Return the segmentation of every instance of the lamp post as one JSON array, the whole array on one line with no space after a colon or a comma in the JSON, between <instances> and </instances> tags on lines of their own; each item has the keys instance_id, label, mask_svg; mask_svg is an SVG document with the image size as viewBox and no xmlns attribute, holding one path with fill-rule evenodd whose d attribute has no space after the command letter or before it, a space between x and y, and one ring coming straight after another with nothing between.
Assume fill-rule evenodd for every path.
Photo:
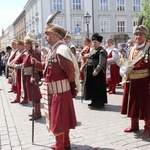
<instances>
[{"instance_id":1,"label":"lamp post","mask_svg":"<svg viewBox=\"0 0 150 150\"><path fill-rule=\"evenodd\" d=\"M85 16L84 17L84 23L86 23L87 27L87 36L89 39L89 26L91 17L88 12L87 12Z\"/></svg>"}]
</instances>

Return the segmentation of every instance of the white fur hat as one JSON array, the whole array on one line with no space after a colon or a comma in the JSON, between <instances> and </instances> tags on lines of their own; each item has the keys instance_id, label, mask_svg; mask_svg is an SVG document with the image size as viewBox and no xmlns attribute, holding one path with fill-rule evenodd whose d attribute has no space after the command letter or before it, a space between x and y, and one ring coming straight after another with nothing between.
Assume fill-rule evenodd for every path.
<instances>
[{"instance_id":1,"label":"white fur hat","mask_svg":"<svg viewBox=\"0 0 150 150\"><path fill-rule=\"evenodd\" d=\"M143 25L138 25L140 26L135 26L133 29L133 34L140 33L138 32L143 33L147 36L149 33L148 28L147 27Z\"/></svg>"}]
</instances>

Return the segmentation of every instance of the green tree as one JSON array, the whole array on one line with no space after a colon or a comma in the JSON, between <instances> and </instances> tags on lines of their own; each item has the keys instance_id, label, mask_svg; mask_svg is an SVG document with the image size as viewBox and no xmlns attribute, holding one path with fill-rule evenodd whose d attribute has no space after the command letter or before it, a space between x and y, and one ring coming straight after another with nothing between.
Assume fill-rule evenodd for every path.
<instances>
[{"instance_id":1,"label":"green tree","mask_svg":"<svg viewBox=\"0 0 150 150\"><path fill-rule=\"evenodd\" d=\"M138 16L136 17L139 17L143 15L144 16L143 25L144 25L149 29L149 33L147 39L150 39L150 0L145 0L142 4L142 12L140 13L135 14Z\"/></svg>"}]
</instances>

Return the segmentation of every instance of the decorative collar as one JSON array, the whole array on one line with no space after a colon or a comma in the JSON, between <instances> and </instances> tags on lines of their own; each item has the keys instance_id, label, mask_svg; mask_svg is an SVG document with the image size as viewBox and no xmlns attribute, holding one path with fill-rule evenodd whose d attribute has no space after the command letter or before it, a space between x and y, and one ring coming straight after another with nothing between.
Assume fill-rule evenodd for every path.
<instances>
[{"instance_id":1,"label":"decorative collar","mask_svg":"<svg viewBox=\"0 0 150 150\"><path fill-rule=\"evenodd\" d=\"M55 44L50 47L51 51L53 51L58 45L62 44L62 41L60 39L59 41L55 43Z\"/></svg>"},{"instance_id":2,"label":"decorative collar","mask_svg":"<svg viewBox=\"0 0 150 150\"><path fill-rule=\"evenodd\" d=\"M146 42L144 42L144 43L138 46L136 44L136 49L139 49L145 46Z\"/></svg>"},{"instance_id":3,"label":"decorative collar","mask_svg":"<svg viewBox=\"0 0 150 150\"><path fill-rule=\"evenodd\" d=\"M110 51L111 50L116 46L114 45L111 46L106 49L106 50Z\"/></svg>"}]
</instances>

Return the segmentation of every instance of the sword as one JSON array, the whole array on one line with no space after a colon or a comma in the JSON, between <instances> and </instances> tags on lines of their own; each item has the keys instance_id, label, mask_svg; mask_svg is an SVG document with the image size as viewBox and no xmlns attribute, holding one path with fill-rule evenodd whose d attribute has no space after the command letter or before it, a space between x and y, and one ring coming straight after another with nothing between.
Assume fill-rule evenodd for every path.
<instances>
[{"instance_id":1,"label":"sword","mask_svg":"<svg viewBox=\"0 0 150 150\"><path fill-rule=\"evenodd\" d=\"M34 102L35 104L34 99L34 91L35 77L34 73L35 67L34 63L33 65L32 76L31 75L32 87L32 146L34 143L34 112L35 114L34 105L35 105Z\"/></svg>"},{"instance_id":2,"label":"sword","mask_svg":"<svg viewBox=\"0 0 150 150\"><path fill-rule=\"evenodd\" d=\"M84 81L83 80L79 83L81 83L81 103L83 103L84 95Z\"/></svg>"}]
</instances>

